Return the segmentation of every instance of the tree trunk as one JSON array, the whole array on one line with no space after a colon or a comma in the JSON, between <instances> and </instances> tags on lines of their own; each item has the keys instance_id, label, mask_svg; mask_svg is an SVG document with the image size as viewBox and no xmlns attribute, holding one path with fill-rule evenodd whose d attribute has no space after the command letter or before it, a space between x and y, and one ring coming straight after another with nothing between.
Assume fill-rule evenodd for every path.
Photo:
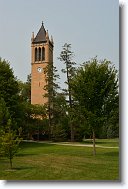
<instances>
[{"instance_id":1,"label":"tree trunk","mask_svg":"<svg viewBox=\"0 0 128 189\"><path fill-rule=\"evenodd\" d=\"M51 116L49 112L49 121L48 119L49 125L49 140L51 140Z\"/></svg>"},{"instance_id":2,"label":"tree trunk","mask_svg":"<svg viewBox=\"0 0 128 189\"><path fill-rule=\"evenodd\" d=\"M93 129L93 155L96 155L96 151L95 142L95 131Z\"/></svg>"},{"instance_id":3,"label":"tree trunk","mask_svg":"<svg viewBox=\"0 0 128 189\"><path fill-rule=\"evenodd\" d=\"M74 128L72 123L70 123L71 129L71 142L74 142Z\"/></svg>"},{"instance_id":4,"label":"tree trunk","mask_svg":"<svg viewBox=\"0 0 128 189\"><path fill-rule=\"evenodd\" d=\"M71 110L72 108L72 99L70 87L69 82L70 82L68 70L68 66L67 69L67 77L68 85L69 99L69 104ZM74 127L71 119L70 123L71 133L71 142L74 142Z\"/></svg>"},{"instance_id":5,"label":"tree trunk","mask_svg":"<svg viewBox=\"0 0 128 189\"><path fill-rule=\"evenodd\" d=\"M51 112L50 101L49 99L48 109L49 109L48 113L48 117L49 129L49 140L51 140L51 134L52 136L51 131Z\"/></svg>"},{"instance_id":6,"label":"tree trunk","mask_svg":"<svg viewBox=\"0 0 128 189\"><path fill-rule=\"evenodd\" d=\"M10 169L12 169L12 159L10 157Z\"/></svg>"}]
</instances>

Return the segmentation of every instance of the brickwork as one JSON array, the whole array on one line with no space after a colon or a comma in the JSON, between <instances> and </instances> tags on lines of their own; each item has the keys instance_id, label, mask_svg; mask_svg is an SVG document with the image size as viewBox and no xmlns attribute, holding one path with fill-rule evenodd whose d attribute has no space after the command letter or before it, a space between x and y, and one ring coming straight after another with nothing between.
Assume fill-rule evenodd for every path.
<instances>
[{"instance_id":1,"label":"brickwork","mask_svg":"<svg viewBox=\"0 0 128 189\"><path fill-rule=\"evenodd\" d=\"M53 39L51 40L49 39L48 32L46 32L42 24L41 28L38 33L36 37L34 39L34 33L33 33L31 41L31 73L32 77L31 82L31 104L37 104L42 105L46 103L47 102L47 98L43 96L46 92L44 89L45 84L46 86L45 75L44 70L47 65L48 64L52 64L53 62ZM38 51L39 47L40 49L40 50L44 48L44 52L45 54L43 60L40 58L37 60L36 59L36 50ZM40 38L42 33L42 38L44 38L44 32L45 34L45 40ZM41 50L40 53L43 53ZM39 56L42 57L42 54ZM38 40L38 36L40 37ZM38 57L38 54L37 55Z\"/></svg>"}]
</instances>

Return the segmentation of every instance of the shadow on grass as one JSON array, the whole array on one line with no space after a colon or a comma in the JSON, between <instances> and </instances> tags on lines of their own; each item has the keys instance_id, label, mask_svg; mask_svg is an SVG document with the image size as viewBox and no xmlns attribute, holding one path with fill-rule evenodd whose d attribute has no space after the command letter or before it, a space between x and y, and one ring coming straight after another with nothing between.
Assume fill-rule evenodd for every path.
<instances>
[{"instance_id":1,"label":"shadow on grass","mask_svg":"<svg viewBox=\"0 0 128 189\"><path fill-rule=\"evenodd\" d=\"M27 157L31 156L38 155L34 153L18 153L18 155L17 153L15 157L22 157L29 156Z\"/></svg>"},{"instance_id":2,"label":"shadow on grass","mask_svg":"<svg viewBox=\"0 0 128 189\"><path fill-rule=\"evenodd\" d=\"M11 168L4 170L7 172L20 171L24 170L22 171L26 170L30 170L35 168L33 167L28 167L22 166L24 167L12 167L12 169L9 169Z\"/></svg>"},{"instance_id":3,"label":"shadow on grass","mask_svg":"<svg viewBox=\"0 0 128 189\"><path fill-rule=\"evenodd\" d=\"M51 144L47 142L46 143L44 142L41 143L37 141L33 142L35 141L31 142L27 142L23 141L20 145L20 147L26 148L30 148L33 147L31 148L36 147L36 148L39 147L47 147L52 146L55 144Z\"/></svg>"},{"instance_id":4,"label":"shadow on grass","mask_svg":"<svg viewBox=\"0 0 128 189\"><path fill-rule=\"evenodd\" d=\"M24 141L20 144L20 149L18 153L17 152L16 157L23 157L28 156L32 156L36 155L35 156L41 153L42 149L46 148L50 148L50 147L55 145L53 144L47 143L43 142L45 143L32 142L28 142Z\"/></svg>"},{"instance_id":5,"label":"shadow on grass","mask_svg":"<svg viewBox=\"0 0 128 189\"><path fill-rule=\"evenodd\" d=\"M13 169L17 171L25 170L34 169L35 167L30 166L32 167L27 167L23 166L21 167L14 167Z\"/></svg>"}]
</instances>

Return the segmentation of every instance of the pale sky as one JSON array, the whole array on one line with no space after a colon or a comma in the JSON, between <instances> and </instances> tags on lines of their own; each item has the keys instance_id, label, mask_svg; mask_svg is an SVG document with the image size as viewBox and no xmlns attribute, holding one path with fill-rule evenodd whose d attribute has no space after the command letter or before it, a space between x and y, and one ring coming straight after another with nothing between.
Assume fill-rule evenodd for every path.
<instances>
[{"instance_id":1,"label":"pale sky","mask_svg":"<svg viewBox=\"0 0 128 189\"><path fill-rule=\"evenodd\" d=\"M31 36L33 31L36 35L41 26L43 20L45 29L49 31L49 35L52 35L54 40L54 62L57 69L60 69L62 64L57 58L62 50L62 46L66 43L71 43L73 51L75 55L74 60L78 65L98 55L98 59L108 59L113 62L118 70L119 68L119 0L9 0L0 0L0 57L4 58L10 62L10 64L14 71L15 76L22 81L26 81L27 76L31 71Z\"/></svg>"}]
</instances>

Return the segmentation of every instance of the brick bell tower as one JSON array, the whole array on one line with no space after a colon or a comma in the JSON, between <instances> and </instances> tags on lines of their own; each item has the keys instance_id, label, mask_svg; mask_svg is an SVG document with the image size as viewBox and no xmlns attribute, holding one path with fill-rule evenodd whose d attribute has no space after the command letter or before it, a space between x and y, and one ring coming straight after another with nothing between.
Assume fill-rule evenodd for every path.
<instances>
[{"instance_id":1,"label":"brick bell tower","mask_svg":"<svg viewBox=\"0 0 128 189\"><path fill-rule=\"evenodd\" d=\"M31 83L31 104L35 104L42 105L46 103L47 102L47 98L43 96L46 92L44 89L45 84L46 86L45 75L44 70L48 63L49 64L53 64L53 49L54 43L53 45L53 40L52 35L50 40L49 37L48 31L46 31L42 22L41 28L39 30L36 36L37 37L34 37L34 33L32 33L31 44Z\"/></svg>"}]
</instances>

